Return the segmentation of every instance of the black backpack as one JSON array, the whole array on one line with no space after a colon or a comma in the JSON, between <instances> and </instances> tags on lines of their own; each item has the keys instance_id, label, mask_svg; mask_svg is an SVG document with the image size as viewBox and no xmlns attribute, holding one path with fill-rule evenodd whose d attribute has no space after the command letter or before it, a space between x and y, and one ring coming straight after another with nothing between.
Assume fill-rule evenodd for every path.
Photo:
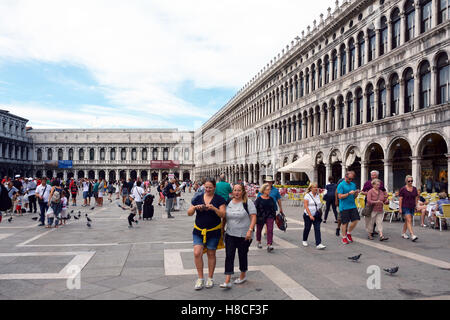
<instances>
[{"instance_id":1,"label":"black backpack","mask_svg":"<svg viewBox=\"0 0 450 320\"><path fill-rule=\"evenodd\" d=\"M248 202L243 202L243 206L248 215L250 215L248 208ZM226 203L227 203L227 207L229 204L232 200L233 199L229 199Z\"/></svg>"},{"instance_id":2,"label":"black backpack","mask_svg":"<svg viewBox=\"0 0 450 320\"><path fill-rule=\"evenodd\" d=\"M12 202L10 198L9 199L8 191L4 186L3 184L0 184L0 211L4 211L9 210L12 206Z\"/></svg>"}]
</instances>

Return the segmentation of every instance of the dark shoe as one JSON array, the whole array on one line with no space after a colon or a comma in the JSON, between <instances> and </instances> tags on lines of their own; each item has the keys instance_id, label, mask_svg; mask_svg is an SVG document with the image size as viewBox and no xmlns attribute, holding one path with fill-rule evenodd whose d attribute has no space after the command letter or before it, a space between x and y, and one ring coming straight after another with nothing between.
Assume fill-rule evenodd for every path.
<instances>
[{"instance_id":1,"label":"dark shoe","mask_svg":"<svg viewBox=\"0 0 450 320\"><path fill-rule=\"evenodd\" d=\"M340 230L338 227L336 230L336 236L338 236L339 238L340 234Z\"/></svg>"},{"instance_id":2,"label":"dark shoe","mask_svg":"<svg viewBox=\"0 0 450 320\"><path fill-rule=\"evenodd\" d=\"M322 222L325 224L328 222L325 220Z\"/></svg>"},{"instance_id":3,"label":"dark shoe","mask_svg":"<svg viewBox=\"0 0 450 320\"><path fill-rule=\"evenodd\" d=\"M382 241L386 241L390 239L388 238L383 236L382 238L381 236L379 240Z\"/></svg>"},{"instance_id":4,"label":"dark shoe","mask_svg":"<svg viewBox=\"0 0 450 320\"><path fill-rule=\"evenodd\" d=\"M42 224L42 223L38 225L39 227L44 226L46 225L44 224Z\"/></svg>"},{"instance_id":5,"label":"dark shoe","mask_svg":"<svg viewBox=\"0 0 450 320\"><path fill-rule=\"evenodd\" d=\"M375 236L380 234L376 232L373 232L372 235Z\"/></svg>"},{"instance_id":6,"label":"dark shoe","mask_svg":"<svg viewBox=\"0 0 450 320\"><path fill-rule=\"evenodd\" d=\"M168 219L174 219L175 217L171 215L170 216L169 214Z\"/></svg>"},{"instance_id":7,"label":"dark shoe","mask_svg":"<svg viewBox=\"0 0 450 320\"><path fill-rule=\"evenodd\" d=\"M368 238L370 240L374 240L373 236L371 235L369 235Z\"/></svg>"}]
</instances>

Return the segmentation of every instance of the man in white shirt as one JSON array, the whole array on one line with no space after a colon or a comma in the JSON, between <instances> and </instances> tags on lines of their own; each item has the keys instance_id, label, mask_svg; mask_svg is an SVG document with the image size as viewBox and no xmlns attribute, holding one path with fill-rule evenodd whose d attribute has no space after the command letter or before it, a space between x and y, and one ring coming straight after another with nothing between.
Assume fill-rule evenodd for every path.
<instances>
[{"instance_id":1,"label":"man in white shirt","mask_svg":"<svg viewBox=\"0 0 450 320\"><path fill-rule=\"evenodd\" d=\"M131 194L133 197L136 203L140 221L142 218L143 200L145 193L144 189L141 186L141 181L137 181L136 184L136 186L132 188Z\"/></svg>"},{"instance_id":2,"label":"man in white shirt","mask_svg":"<svg viewBox=\"0 0 450 320\"><path fill-rule=\"evenodd\" d=\"M41 222L39 226L45 226L45 216L46 212L48 209L48 205L51 188L51 187L47 185L46 181L46 177L42 179L42 184L36 188L36 196L38 200L40 209L40 222Z\"/></svg>"},{"instance_id":3,"label":"man in white shirt","mask_svg":"<svg viewBox=\"0 0 450 320\"><path fill-rule=\"evenodd\" d=\"M37 212L36 195L37 184L36 183L33 179L30 178L28 183L27 188L29 203L29 210L30 214L32 212L36 213ZM34 207L34 211L33 209Z\"/></svg>"}]
</instances>

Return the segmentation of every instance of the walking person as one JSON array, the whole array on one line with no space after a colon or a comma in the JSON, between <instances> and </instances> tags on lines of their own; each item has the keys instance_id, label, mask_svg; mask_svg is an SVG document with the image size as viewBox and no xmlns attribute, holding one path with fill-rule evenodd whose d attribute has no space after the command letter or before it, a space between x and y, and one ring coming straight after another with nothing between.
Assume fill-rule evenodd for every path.
<instances>
[{"instance_id":1,"label":"walking person","mask_svg":"<svg viewBox=\"0 0 450 320\"><path fill-rule=\"evenodd\" d=\"M365 217L366 226L366 230L368 234L368 240L374 240L373 234L375 222L380 236L379 241L386 241L390 238L385 237L383 231L383 226L384 212L383 205L389 203L388 196L386 192L381 190L381 181L378 179L373 179L371 183L373 188L367 193L367 206L373 207L372 211L370 216Z\"/></svg>"},{"instance_id":2,"label":"walking person","mask_svg":"<svg viewBox=\"0 0 450 320\"><path fill-rule=\"evenodd\" d=\"M128 188L128 184L125 179L124 181L123 179L121 186L122 202L124 206L125 204L126 198L127 198L129 193Z\"/></svg>"},{"instance_id":3,"label":"walking person","mask_svg":"<svg viewBox=\"0 0 450 320\"><path fill-rule=\"evenodd\" d=\"M71 195L72 195L72 206L77 206L76 201L78 193L78 187L76 181L72 179L69 186Z\"/></svg>"},{"instance_id":4,"label":"walking person","mask_svg":"<svg viewBox=\"0 0 450 320\"><path fill-rule=\"evenodd\" d=\"M82 206L83 207L84 207L88 206L89 188L90 183L89 182L87 179L83 179L82 182L83 194L83 198L84 202Z\"/></svg>"},{"instance_id":5,"label":"walking person","mask_svg":"<svg viewBox=\"0 0 450 320\"><path fill-rule=\"evenodd\" d=\"M45 221L46 213L49 207L48 205L51 187L47 185L47 179L43 177L41 184L37 187L36 191L36 195L38 200L38 202L40 209L40 220L39 218L40 223L39 226L45 226Z\"/></svg>"},{"instance_id":6,"label":"walking person","mask_svg":"<svg viewBox=\"0 0 450 320\"><path fill-rule=\"evenodd\" d=\"M233 188L232 190L230 183L226 182L225 179L225 174L222 173L219 178L220 181L217 184L215 193L221 196L228 202L229 200L229 195L233 192Z\"/></svg>"},{"instance_id":7,"label":"walking person","mask_svg":"<svg viewBox=\"0 0 450 320\"><path fill-rule=\"evenodd\" d=\"M419 194L417 188L413 186L413 177L409 175L405 178L406 185L400 189L399 196L399 212L404 215L405 222L403 228L402 234L402 238L407 239L411 239L414 243L419 239L414 233L412 225L412 220L414 217L415 211L419 198ZM410 236L406 235L409 230Z\"/></svg>"},{"instance_id":8,"label":"walking person","mask_svg":"<svg viewBox=\"0 0 450 320\"><path fill-rule=\"evenodd\" d=\"M137 208L139 216L139 220L143 219L142 218L143 200L145 193L145 192L141 186L142 185L141 181L137 181L136 185L137 186L132 189L131 194L133 197L136 203Z\"/></svg>"},{"instance_id":9,"label":"walking person","mask_svg":"<svg viewBox=\"0 0 450 320\"><path fill-rule=\"evenodd\" d=\"M176 194L179 189L179 188L175 186L176 179L172 179L167 185L164 190L165 195L166 199L166 212L169 220L170 219L174 219L175 217L171 215L172 210L173 211ZM214 186L215 188L215 183Z\"/></svg>"},{"instance_id":10,"label":"walking person","mask_svg":"<svg viewBox=\"0 0 450 320\"><path fill-rule=\"evenodd\" d=\"M270 195L271 191L271 187L269 183L265 183L260 189L260 196L256 199L255 204L257 211L257 232L256 236L258 244L258 248L262 249L261 239L262 237L262 231L265 224L267 227L267 251L269 252L273 251L273 231L274 223L276 216L276 205L273 199Z\"/></svg>"},{"instance_id":11,"label":"walking person","mask_svg":"<svg viewBox=\"0 0 450 320\"><path fill-rule=\"evenodd\" d=\"M61 211L62 211L62 204L61 200L63 193L63 189L60 185L60 184L59 180L55 180L50 191L49 200L49 205L53 212L55 219L55 228L57 228L59 224L59 220Z\"/></svg>"},{"instance_id":12,"label":"walking person","mask_svg":"<svg viewBox=\"0 0 450 320\"><path fill-rule=\"evenodd\" d=\"M239 261L239 266L241 273L240 278L234 281L235 284L241 284L247 281L246 275L248 268L248 256L249 248L251 244L256 223L256 218L257 212L254 203L248 199L247 193L243 185L234 185L232 192L234 197L228 204L226 208L226 216L223 222L223 231L226 226L226 232L224 236L225 240L226 253L225 266L225 272L226 278L224 283L219 287L227 289L232 288L231 280L231 276L234 275L234 265L236 250L238 251Z\"/></svg>"},{"instance_id":13,"label":"walking person","mask_svg":"<svg viewBox=\"0 0 450 320\"><path fill-rule=\"evenodd\" d=\"M200 290L204 288L211 288L215 285L213 278L216 265L216 251L221 238L222 220L226 215L226 201L220 196L215 194L216 181L212 179L207 179L205 183L205 193L199 195L192 199L191 206L188 211L188 216L192 216L196 214L194 230L193 231L194 259L198 275L198 279L195 285L195 290ZM203 257L205 249L208 257L208 278L205 285L203 269L204 268Z\"/></svg>"},{"instance_id":14,"label":"walking person","mask_svg":"<svg viewBox=\"0 0 450 320\"><path fill-rule=\"evenodd\" d=\"M383 182L379 177L379 171L375 170L374 170L370 172L371 176L371 179L365 182L365 183L361 192L362 195L366 196L365 201L366 206L367 204L367 195L369 191L373 188L372 181L376 179L378 179L380 182L380 190L383 192L387 192L387 191L384 186ZM379 234L375 231L376 225L375 223L373 226L372 236L375 236Z\"/></svg>"},{"instance_id":15,"label":"walking person","mask_svg":"<svg viewBox=\"0 0 450 320\"><path fill-rule=\"evenodd\" d=\"M36 213L37 211L36 197L36 193L37 185L34 179L30 179L28 184L27 187L28 196L29 206L29 213Z\"/></svg>"},{"instance_id":16,"label":"walking person","mask_svg":"<svg viewBox=\"0 0 450 320\"><path fill-rule=\"evenodd\" d=\"M356 175L354 171L348 171L345 176L345 180L340 183L337 188L337 192L339 200L339 208L341 217L342 227L342 243L346 245L353 242L351 234L356 227L360 218L360 216L356 206L355 200L358 195L360 191L357 189L356 185L353 181Z\"/></svg>"},{"instance_id":17,"label":"walking person","mask_svg":"<svg viewBox=\"0 0 450 320\"><path fill-rule=\"evenodd\" d=\"M338 216L336 203L335 199L335 195L337 187L337 183L334 183L334 179L333 177L329 177L328 182L329 180L329 184L324 188L328 191L327 192L325 196L326 204L325 217L323 223L327 222L328 215L331 207L333 210L335 218L335 223L338 223Z\"/></svg>"},{"instance_id":18,"label":"walking person","mask_svg":"<svg viewBox=\"0 0 450 320\"><path fill-rule=\"evenodd\" d=\"M164 188L164 184L163 183L159 183L161 184L158 184L157 191L159 195L158 206L165 206L165 197L163 193Z\"/></svg>"},{"instance_id":19,"label":"walking person","mask_svg":"<svg viewBox=\"0 0 450 320\"><path fill-rule=\"evenodd\" d=\"M305 208L303 216L305 225L303 235L303 246L306 247L308 246L308 237L312 226L314 225L315 238L316 242L316 249L322 250L326 248L326 246L322 244L321 234L320 229L320 225L322 221L321 212L322 214L321 208L320 195L318 191L318 185L316 182L312 182L307 189L307 193L304 198L304 208Z\"/></svg>"}]
</instances>

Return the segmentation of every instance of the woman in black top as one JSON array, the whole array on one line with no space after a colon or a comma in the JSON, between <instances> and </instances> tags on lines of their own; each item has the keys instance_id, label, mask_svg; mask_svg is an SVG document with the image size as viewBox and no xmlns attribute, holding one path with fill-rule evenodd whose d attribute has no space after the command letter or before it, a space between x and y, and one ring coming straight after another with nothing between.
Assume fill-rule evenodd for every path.
<instances>
[{"instance_id":1,"label":"woman in black top","mask_svg":"<svg viewBox=\"0 0 450 320\"><path fill-rule=\"evenodd\" d=\"M271 189L270 185L266 183L261 187L260 192L263 196L258 197L255 202L255 206L257 210L257 233L256 235L258 244L258 248L262 248L261 240L261 236L262 230L265 223L267 226L267 251L270 252L274 250L272 246L273 242L273 232L274 222L276 218L276 205L274 200L270 197L270 193Z\"/></svg>"},{"instance_id":2,"label":"woman in black top","mask_svg":"<svg viewBox=\"0 0 450 320\"><path fill-rule=\"evenodd\" d=\"M226 215L226 201L220 196L215 194L216 182L212 179L208 179L205 183L205 192L193 198L191 206L188 211L188 215L193 216L196 212L195 227L193 231L194 259L198 274L198 279L195 285L195 290L201 290L203 287L210 288L214 287L213 277L216 264L216 252L221 236L222 224L222 220ZM207 253L209 274L205 285L203 270L203 256L205 248Z\"/></svg>"},{"instance_id":3,"label":"woman in black top","mask_svg":"<svg viewBox=\"0 0 450 320\"><path fill-rule=\"evenodd\" d=\"M323 223L327 222L328 215L330 210L330 205L332 208L334 213L335 219L335 223L337 223L338 217L337 213L337 209L335 199L335 195L337 187L337 184L334 183L334 179L333 177L329 177L329 184L325 187L327 191L327 194L325 195L326 205L325 217Z\"/></svg>"}]
</instances>

